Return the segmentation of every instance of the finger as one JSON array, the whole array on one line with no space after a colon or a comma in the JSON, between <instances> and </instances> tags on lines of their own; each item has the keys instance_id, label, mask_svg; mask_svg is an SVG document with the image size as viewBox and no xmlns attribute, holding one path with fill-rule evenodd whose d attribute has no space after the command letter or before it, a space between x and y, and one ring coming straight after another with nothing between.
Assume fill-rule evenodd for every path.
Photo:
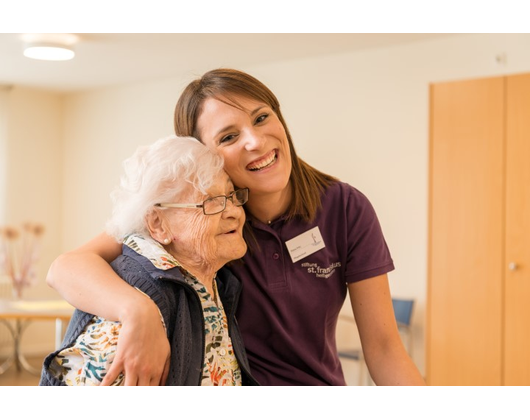
<instances>
[{"instance_id":1,"label":"finger","mask_svg":"<svg viewBox=\"0 0 530 420\"><path fill-rule=\"evenodd\" d=\"M169 373L170 362L169 357L166 361L162 375L159 385L164 386L166 383Z\"/></svg>"},{"instance_id":2,"label":"finger","mask_svg":"<svg viewBox=\"0 0 530 420\"><path fill-rule=\"evenodd\" d=\"M112 385L118 376L123 370L123 366L120 362L116 362L116 358L112 364L111 364L110 368L107 372L101 383L101 386L108 386Z\"/></svg>"},{"instance_id":3,"label":"finger","mask_svg":"<svg viewBox=\"0 0 530 420\"><path fill-rule=\"evenodd\" d=\"M142 376L144 377L139 377L137 383L138 386L147 386L151 385L151 378L148 376Z\"/></svg>"},{"instance_id":4,"label":"finger","mask_svg":"<svg viewBox=\"0 0 530 420\"><path fill-rule=\"evenodd\" d=\"M132 373L130 374L125 374L125 381L124 385L127 386L137 386L138 384L138 378L136 374Z\"/></svg>"}]
</instances>

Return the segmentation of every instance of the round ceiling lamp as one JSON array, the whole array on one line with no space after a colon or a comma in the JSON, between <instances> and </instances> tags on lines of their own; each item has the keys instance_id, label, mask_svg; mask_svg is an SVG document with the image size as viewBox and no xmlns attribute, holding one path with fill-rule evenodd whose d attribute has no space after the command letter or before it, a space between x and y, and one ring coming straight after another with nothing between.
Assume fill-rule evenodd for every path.
<instances>
[{"instance_id":1,"label":"round ceiling lamp","mask_svg":"<svg viewBox=\"0 0 530 420\"><path fill-rule=\"evenodd\" d=\"M75 52L69 47L65 47L60 45L52 44L28 44L25 48L23 53L25 57L42 60L59 61L71 60L75 56Z\"/></svg>"},{"instance_id":2,"label":"round ceiling lamp","mask_svg":"<svg viewBox=\"0 0 530 420\"><path fill-rule=\"evenodd\" d=\"M78 41L78 37L72 34L26 34L22 37L25 43L24 50L24 56L34 59L56 61L63 61L72 59L75 55L74 48L73 50L74 44Z\"/></svg>"}]
</instances>

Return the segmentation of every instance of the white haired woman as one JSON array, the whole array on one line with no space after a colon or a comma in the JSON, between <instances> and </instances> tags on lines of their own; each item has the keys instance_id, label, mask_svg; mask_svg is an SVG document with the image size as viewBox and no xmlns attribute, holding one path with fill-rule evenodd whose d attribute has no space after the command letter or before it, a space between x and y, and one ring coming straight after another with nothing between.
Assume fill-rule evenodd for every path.
<instances>
[{"instance_id":1,"label":"white haired woman","mask_svg":"<svg viewBox=\"0 0 530 420\"><path fill-rule=\"evenodd\" d=\"M171 351L163 382L168 385L258 385L251 375L242 340L234 317L241 284L223 265L243 256L247 248L242 233L245 217L242 206L248 200L248 189L236 190L223 168L223 160L193 138L172 136L160 140L149 146L140 147L133 156L125 161L125 173L118 188L113 193L114 209L107 231L123 244L123 254L111 263L116 273L132 286L131 292L143 297L147 296L157 305L160 315L152 327L165 329ZM67 330L62 348L49 355L44 362L40 385L100 385L114 359L122 323L76 310ZM113 385L144 385L135 377L120 374Z\"/></svg>"}]
</instances>

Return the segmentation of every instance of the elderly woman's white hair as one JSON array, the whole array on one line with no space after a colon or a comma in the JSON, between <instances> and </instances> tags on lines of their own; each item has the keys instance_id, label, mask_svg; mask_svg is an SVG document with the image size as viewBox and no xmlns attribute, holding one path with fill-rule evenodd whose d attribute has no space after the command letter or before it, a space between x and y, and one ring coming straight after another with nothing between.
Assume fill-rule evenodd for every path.
<instances>
[{"instance_id":1,"label":"elderly woman's white hair","mask_svg":"<svg viewBox=\"0 0 530 420\"><path fill-rule=\"evenodd\" d=\"M139 147L134 154L123 162L125 173L122 177L120 185L110 194L114 204L112 217L107 224L107 232L120 241L127 236L134 233L138 234L149 235L145 221L147 215L157 203L172 201L190 182L198 190L205 194L218 174L223 170L223 161L221 157L211 151L197 140L191 137L170 136L160 139L151 145Z\"/></svg>"}]
</instances>

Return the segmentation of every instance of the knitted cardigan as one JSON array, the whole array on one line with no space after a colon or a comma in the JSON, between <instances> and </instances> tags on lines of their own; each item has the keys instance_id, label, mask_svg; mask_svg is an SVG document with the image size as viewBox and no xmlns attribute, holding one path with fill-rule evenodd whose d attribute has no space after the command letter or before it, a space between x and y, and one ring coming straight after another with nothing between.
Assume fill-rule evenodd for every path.
<instances>
[{"instance_id":1,"label":"knitted cardigan","mask_svg":"<svg viewBox=\"0 0 530 420\"><path fill-rule=\"evenodd\" d=\"M204 318L199 297L193 288L184 281L183 275L178 267L167 270L158 269L146 258L124 245L122 254L111 265L118 275L128 283L146 293L157 305L164 319L171 348L170 367L166 385L200 385L205 352L204 333ZM222 268L217 274L217 286L227 318L229 331L235 355L241 370L243 385L259 385L250 373L250 369L246 353L235 317L237 305L241 290L241 283L228 269ZM69 324L60 349L48 355L44 361L39 386L61 386L66 384L53 376L49 371L50 363L59 352L73 345L76 339L83 331L94 315L76 309Z\"/></svg>"}]
</instances>

